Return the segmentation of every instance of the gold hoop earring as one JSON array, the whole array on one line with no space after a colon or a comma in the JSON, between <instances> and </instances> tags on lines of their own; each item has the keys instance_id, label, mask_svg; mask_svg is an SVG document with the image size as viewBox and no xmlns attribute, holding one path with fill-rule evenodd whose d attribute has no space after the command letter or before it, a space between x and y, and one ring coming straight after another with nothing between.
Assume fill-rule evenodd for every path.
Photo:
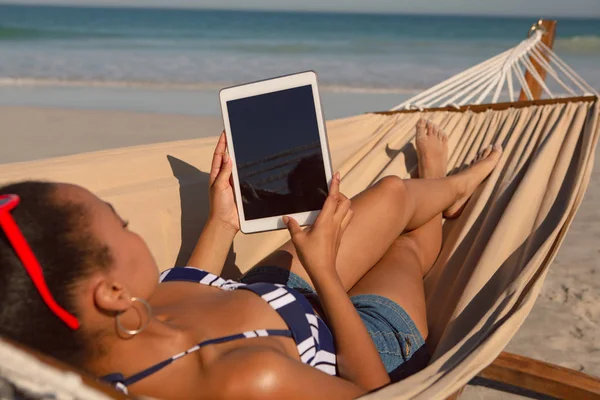
<instances>
[{"instance_id":1,"label":"gold hoop earring","mask_svg":"<svg viewBox=\"0 0 600 400\"><path fill-rule=\"evenodd\" d=\"M148 315L148 319L140 325L139 329L131 330L127 329L120 323L119 317L122 313L116 315L115 319L117 328L124 333L131 336L134 336L142 332L148 325L153 315L151 306L147 301L141 298L136 297L132 297L131 300L133 302L139 301L145 308ZM141 313L139 318L142 319Z\"/></svg>"}]
</instances>

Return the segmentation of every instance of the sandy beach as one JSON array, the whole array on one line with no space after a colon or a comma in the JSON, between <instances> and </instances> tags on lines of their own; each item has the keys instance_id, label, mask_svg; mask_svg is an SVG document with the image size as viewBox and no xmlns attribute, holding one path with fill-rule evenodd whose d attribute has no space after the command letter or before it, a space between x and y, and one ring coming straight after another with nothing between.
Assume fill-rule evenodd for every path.
<instances>
[{"instance_id":1,"label":"sandy beach","mask_svg":"<svg viewBox=\"0 0 600 400\"><path fill-rule=\"evenodd\" d=\"M68 155L114 148L219 135L222 130L222 120L215 116L194 116L159 114L150 114L116 111L97 111L16 107L0 107L0 118L3 122L0 132L0 140L6 144L0 147L0 163L7 163Z\"/></svg>"},{"instance_id":2,"label":"sandy beach","mask_svg":"<svg viewBox=\"0 0 600 400\"><path fill-rule=\"evenodd\" d=\"M593 172L586 196L563 245L551 268L535 307L506 350L578 370L594 376L600 376L600 260L600 210L597 206L600 202L600 173L597 167ZM154 114L122 111L80 110L3 106L0 110L1 130L0 163L30 160L135 145L210 136L218 133L222 125L220 118L216 116ZM469 399L504 399L521 397L485 388L480 380L475 380L466 390L462 398Z\"/></svg>"}]
</instances>

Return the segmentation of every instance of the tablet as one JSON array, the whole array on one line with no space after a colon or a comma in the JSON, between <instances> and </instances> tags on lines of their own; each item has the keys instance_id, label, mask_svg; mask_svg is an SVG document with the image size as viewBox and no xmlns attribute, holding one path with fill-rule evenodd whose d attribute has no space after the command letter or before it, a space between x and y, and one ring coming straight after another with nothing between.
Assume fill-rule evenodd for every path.
<instances>
[{"instance_id":1,"label":"tablet","mask_svg":"<svg viewBox=\"0 0 600 400\"><path fill-rule=\"evenodd\" d=\"M281 218L286 215L293 217L302 225L313 224L327 196L332 176L332 171L323 115L317 85L317 77L315 72L310 71L223 89L220 93L220 100L229 153L233 162L233 182L241 229L244 234L286 228Z\"/></svg>"}]
</instances>

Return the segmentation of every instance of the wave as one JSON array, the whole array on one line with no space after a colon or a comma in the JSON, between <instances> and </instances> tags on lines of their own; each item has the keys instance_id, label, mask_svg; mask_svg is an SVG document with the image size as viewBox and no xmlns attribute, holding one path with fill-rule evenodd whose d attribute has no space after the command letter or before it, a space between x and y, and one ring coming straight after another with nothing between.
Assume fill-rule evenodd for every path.
<instances>
[{"instance_id":1,"label":"wave","mask_svg":"<svg viewBox=\"0 0 600 400\"><path fill-rule=\"evenodd\" d=\"M600 36L592 35L579 35L575 36L566 38L558 38L555 43L555 49L560 52L589 53L596 54L600 54Z\"/></svg>"},{"instance_id":2,"label":"wave","mask_svg":"<svg viewBox=\"0 0 600 400\"><path fill-rule=\"evenodd\" d=\"M70 80L35 78L4 78L0 77L0 87L13 87L17 86L26 87L93 87L116 88L133 88L152 89L175 90L220 90L221 88L231 86L240 82L193 82L189 83L169 82L137 81L111 81L89 80ZM375 94L416 94L426 88L392 87L375 87L326 84L320 84L320 89L324 91L340 93Z\"/></svg>"},{"instance_id":3,"label":"wave","mask_svg":"<svg viewBox=\"0 0 600 400\"><path fill-rule=\"evenodd\" d=\"M314 45L303 43L274 43L270 44L262 43L234 43L228 46L228 49L232 51L239 51L253 53L280 54L312 54L322 52L329 52L332 50L327 48L325 44L318 45Z\"/></svg>"},{"instance_id":4,"label":"wave","mask_svg":"<svg viewBox=\"0 0 600 400\"><path fill-rule=\"evenodd\" d=\"M0 26L0 40L8 40L31 39L36 39L44 36L45 35L44 31L37 30L33 29L19 28L6 27Z\"/></svg>"},{"instance_id":5,"label":"wave","mask_svg":"<svg viewBox=\"0 0 600 400\"><path fill-rule=\"evenodd\" d=\"M0 25L0 41L25 41L51 39L82 39L94 37L105 38L116 37L117 35L110 33L92 32L86 32L70 30L57 30L28 28L5 26Z\"/></svg>"}]
</instances>

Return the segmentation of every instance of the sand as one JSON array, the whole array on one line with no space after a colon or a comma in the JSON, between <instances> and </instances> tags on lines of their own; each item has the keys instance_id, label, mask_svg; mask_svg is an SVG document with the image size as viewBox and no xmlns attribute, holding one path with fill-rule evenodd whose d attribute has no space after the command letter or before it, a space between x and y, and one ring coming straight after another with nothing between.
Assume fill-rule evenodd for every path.
<instances>
[{"instance_id":1,"label":"sand","mask_svg":"<svg viewBox=\"0 0 600 400\"><path fill-rule=\"evenodd\" d=\"M565 239L549 271L542 290L530 315L505 350L577 370L596 377L600 377L600 207L600 169L596 164L584 199ZM484 389L480 386L468 385L461 399L505 399L522 398L493 390ZM600 155L600 151L596 148L596 162Z\"/></svg>"},{"instance_id":2,"label":"sand","mask_svg":"<svg viewBox=\"0 0 600 400\"><path fill-rule=\"evenodd\" d=\"M597 167L593 173L585 199L551 268L542 291L532 312L506 350L579 370L594 376L600 376L600 208L600 173ZM138 113L134 112L71 110L0 106L0 144L0 163L20 161L149 143L210 136L220 133L222 123L219 117ZM521 397L483 387L477 379L469 385L461 398L468 399L504 399Z\"/></svg>"},{"instance_id":3,"label":"sand","mask_svg":"<svg viewBox=\"0 0 600 400\"><path fill-rule=\"evenodd\" d=\"M0 144L0 163L23 161L81 153L121 147L211 136L220 134L223 125L220 117L212 116L196 116L142 113L118 111L78 110L35 108L5 106L0 108Z\"/></svg>"}]
</instances>

